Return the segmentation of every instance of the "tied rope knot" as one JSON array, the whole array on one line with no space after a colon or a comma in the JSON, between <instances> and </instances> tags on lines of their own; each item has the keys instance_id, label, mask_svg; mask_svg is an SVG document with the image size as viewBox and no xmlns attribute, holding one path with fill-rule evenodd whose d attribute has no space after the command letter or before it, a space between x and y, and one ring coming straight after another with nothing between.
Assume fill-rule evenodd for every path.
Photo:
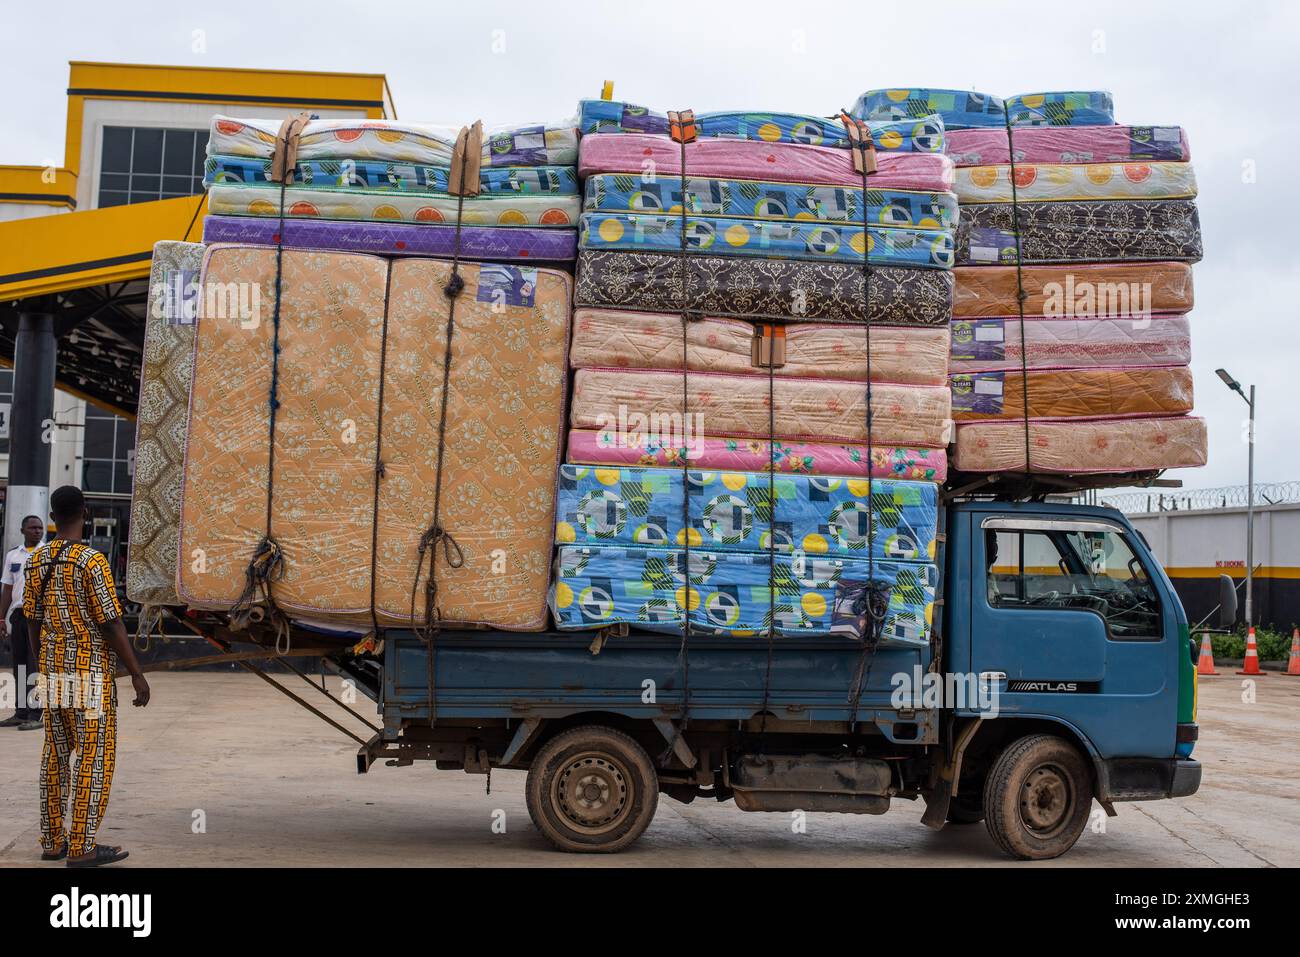
<instances>
[{"instance_id":1,"label":"tied rope knot","mask_svg":"<svg viewBox=\"0 0 1300 957\"><path fill-rule=\"evenodd\" d=\"M444 293L449 299L454 299L463 291L465 284L464 280L458 271L454 270L448 282L444 288Z\"/></svg>"},{"instance_id":2,"label":"tied rope knot","mask_svg":"<svg viewBox=\"0 0 1300 957\"><path fill-rule=\"evenodd\" d=\"M464 557L463 552L456 539L439 524L434 524L422 534L418 547L421 560L429 550L436 550L438 543L442 544L447 567L456 568L464 567Z\"/></svg>"},{"instance_id":3,"label":"tied rope knot","mask_svg":"<svg viewBox=\"0 0 1300 957\"><path fill-rule=\"evenodd\" d=\"M437 604L438 585L435 568L438 545L442 545L444 560L449 568L461 568L464 564L464 554L456 539L435 521L422 535L419 541L416 568L416 578L413 582L411 600L411 620L415 619L414 609L416 588L418 583L419 571L428 556L428 572L425 582L425 605L422 625L415 628L419 637L427 642L441 626L441 614Z\"/></svg>"},{"instance_id":4,"label":"tied rope knot","mask_svg":"<svg viewBox=\"0 0 1300 957\"><path fill-rule=\"evenodd\" d=\"M870 635L864 635L864 639L873 646L878 643L882 636L883 626L888 614L891 592L891 588L877 581L871 581L862 598L862 607L860 611L866 615L867 619L871 624Z\"/></svg>"},{"instance_id":5,"label":"tied rope knot","mask_svg":"<svg viewBox=\"0 0 1300 957\"><path fill-rule=\"evenodd\" d=\"M279 654L287 654L290 647L290 626L287 618L279 611L270 593L270 585L283 579L285 568L282 548L269 534L260 541L245 571L246 584L242 593L230 610L230 627L232 631L241 631L268 618L276 634L275 648Z\"/></svg>"},{"instance_id":6,"label":"tied rope knot","mask_svg":"<svg viewBox=\"0 0 1300 957\"><path fill-rule=\"evenodd\" d=\"M863 651L851 682L849 694L850 710L849 724L851 732L856 723L861 698L867 684L870 668L877 647L882 639L891 593L891 587L869 579L861 595L853 602L853 613L865 616L867 627L862 633Z\"/></svg>"}]
</instances>

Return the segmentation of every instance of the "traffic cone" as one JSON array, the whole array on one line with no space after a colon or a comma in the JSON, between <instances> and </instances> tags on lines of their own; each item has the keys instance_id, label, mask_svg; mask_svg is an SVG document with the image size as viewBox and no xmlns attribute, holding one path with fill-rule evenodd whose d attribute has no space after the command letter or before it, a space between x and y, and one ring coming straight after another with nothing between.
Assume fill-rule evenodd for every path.
<instances>
[{"instance_id":1,"label":"traffic cone","mask_svg":"<svg viewBox=\"0 0 1300 957\"><path fill-rule=\"evenodd\" d=\"M1247 643L1243 669L1235 674L1261 677L1265 675L1260 668L1254 627L1252 625L1248 631Z\"/></svg>"},{"instance_id":2,"label":"traffic cone","mask_svg":"<svg viewBox=\"0 0 1300 957\"><path fill-rule=\"evenodd\" d=\"M1219 673L1215 669L1212 651L1211 639L1209 633L1204 633L1197 664L1197 675L1216 675Z\"/></svg>"},{"instance_id":3,"label":"traffic cone","mask_svg":"<svg viewBox=\"0 0 1300 957\"><path fill-rule=\"evenodd\" d=\"M1293 676L1300 677L1300 628L1293 629L1293 638L1287 668L1284 674L1288 676Z\"/></svg>"}]
</instances>

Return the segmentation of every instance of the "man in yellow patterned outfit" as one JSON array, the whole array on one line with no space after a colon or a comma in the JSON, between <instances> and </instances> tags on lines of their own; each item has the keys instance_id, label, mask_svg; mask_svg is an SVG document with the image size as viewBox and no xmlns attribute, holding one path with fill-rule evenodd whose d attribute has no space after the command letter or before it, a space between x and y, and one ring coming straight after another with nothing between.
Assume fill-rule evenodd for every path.
<instances>
[{"instance_id":1,"label":"man in yellow patterned outfit","mask_svg":"<svg viewBox=\"0 0 1300 957\"><path fill-rule=\"evenodd\" d=\"M95 838L108 802L116 755L116 694L114 680L119 658L132 676L136 707L148 704L150 691L126 635L112 574L106 556L81 542L87 514L83 493L74 486L63 486L50 494L51 516L58 530L52 541L33 552L27 566L24 587L24 615L39 637L41 681L45 696L45 736L40 787L43 860L67 859L68 866L99 866L126 858L127 852L118 847L96 845ZM65 835L64 816L69 793L71 797L70 821ZM74 751L78 757L74 774L71 761Z\"/></svg>"}]
</instances>

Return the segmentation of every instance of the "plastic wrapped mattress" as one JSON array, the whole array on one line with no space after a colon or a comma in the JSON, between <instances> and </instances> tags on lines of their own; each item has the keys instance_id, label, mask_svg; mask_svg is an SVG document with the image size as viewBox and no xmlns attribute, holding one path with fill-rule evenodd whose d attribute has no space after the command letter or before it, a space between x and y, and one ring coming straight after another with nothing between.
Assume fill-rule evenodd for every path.
<instances>
[{"instance_id":1,"label":"plastic wrapped mattress","mask_svg":"<svg viewBox=\"0 0 1300 957\"><path fill-rule=\"evenodd\" d=\"M1019 164L1015 166L1015 188L1013 192L1010 165L965 166L957 168L953 189L961 204L1011 202L1025 203L1111 199L1171 199L1195 197L1198 191L1192 164L1180 162L1131 163L1094 163L1083 165L1051 164Z\"/></svg>"},{"instance_id":2,"label":"plastic wrapped mattress","mask_svg":"<svg viewBox=\"0 0 1300 957\"><path fill-rule=\"evenodd\" d=\"M841 119L767 111L720 111L695 113L697 136L848 148L850 139ZM645 107L623 102L588 99L580 101L579 129L582 135L614 133L642 133L668 135L670 127L666 113L656 113ZM917 120L895 120L870 123L869 130L878 150L894 152L944 152L944 129L941 120L930 117Z\"/></svg>"},{"instance_id":3,"label":"plastic wrapped mattress","mask_svg":"<svg viewBox=\"0 0 1300 957\"><path fill-rule=\"evenodd\" d=\"M347 190L357 189L448 194L449 184L449 167L350 158L319 160L299 160L294 168L292 185L299 188ZM575 195L579 190L575 166L493 167L483 166L480 171L480 195ZM272 160L268 158L222 156L208 156L205 162L205 185L244 184L278 189L279 184L271 181Z\"/></svg>"},{"instance_id":4,"label":"plastic wrapped mattress","mask_svg":"<svg viewBox=\"0 0 1300 957\"><path fill-rule=\"evenodd\" d=\"M850 151L834 148L739 140L700 139L685 145L687 176L760 180L791 183L854 186L862 187L862 175L855 171ZM651 168L656 178L681 175L682 145L661 134L592 135L582 138L579 162L580 177L613 172L641 175ZM868 177L868 187L935 192L950 191L953 180L953 164L946 156L936 153L885 153L877 154L877 170Z\"/></svg>"},{"instance_id":5,"label":"plastic wrapped mattress","mask_svg":"<svg viewBox=\"0 0 1300 957\"><path fill-rule=\"evenodd\" d=\"M1077 127L1017 127L1012 130L1011 139L1017 163L1082 164L1146 161L1186 162L1191 159L1185 132L1178 126L1081 126ZM948 131L946 135L946 152L959 167L1007 164L1012 160L1005 128L972 128Z\"/></svg>"},{"instance_id":6,"label":"plastic wrapped mattress","mask_svg":"<svg viewBox=\"0 0 1300 957\"><path fill-rule=\"evenodd\" d=\"M283 551L284 576L271 584L272 596L287 614L333 623L381 624L410 626L414 591L416 620L422 619L428 559L420 563L420 542L432 522L437 473L443 472L439 520L464 562L453 568L438 548L438 603L446 620L520 630L543 629L565 390L570 290L567 276L550 270L462 264L463 291L457 301L449 378L443 382L450 263L316 251L284 250L274 468L271 475L268 415L276 252L265 247L215 247L206 254L204 285L250 283L260 290L260 307L252 316L204 314L199 322L182 491L180 553L203 557L180 566L179 595L196 608L229 609L244 590L246 567L267 530L268 480L273 477L269 529ZM438 426L444 387L447 391L445 446L440 451Z\"/></svg>"},{"instance_id":7,"label":"plastic wrapped mattress","mask_svg":"<svg viewBox=\"0 0 1300 957\"><path fill-rule=\"evenodd\" d=\"M1130 319L1025 319L1022 330L1019 318L959 319L951 324L950 368L954 372L1019 369L1023 363L1030 368L1058 368L1187 365L1191 360L1190 329L1186 316L1156 315L1145 321Z\"/></svg>"},{"instance_id":8,"label":"plastic wrapped mattress","mask_svg":"<svg viewBox=\"0 0 1300 957\"><path fill-rule=\"evenodd\" d=\"M934 483L783 474L634 467L606 468L566 464L560 468L556 526L557 544L587 546L607 545L673 547L682 545L688 535L683 526L683 499L688 510L690 546L722 551L803 553L810 557L865 557L872 553L877 560L934 561L939 489Z\"/></svg>"},{"instance_id":9,"label":"plastic wrapped mattress","mask_svg":"<svg viewBox=\"0 0 1300 957\"><path fill-rule=\"evenodd\" d=\"M1189 416L1094 420L1029 421L1030 464L1034 472L1075 474L1090 473L1122 473L1204 466L1206 461L1207 437L1204 419ZM957 425L953 467L961 472L1026 472L1026 443L1024 422L982 422Z\"/></svg>"},{"instance_id":10,"label":"plastic wrapped mattress","mask_svg":"<svg viewBox=\"0 0 1300 957\"><path fill-rule=\"evenodd\" d=\"M291 187L282 191L255 185L226 184L213 186L209 191L208 210L210 215L238 215L279 218L282 200L285 217L412 224L455 223L460 209L463 223L481 226L515 227L520 226L575 227L581 200L576 195L562 196L535 193L515 195L496 193L464 198L463 203L456 197L417 193L395 193L391 191L331 190Z\"/></svg>"},{"instance_id":11,"label":"plastic wrapped mattress","mask_svg":"<svg viewBox=\"0 0 1300 957\"><path fill-rule=\"evenodd\" d=\"M1026 415L1026 383L1029 418L1119 417L1181 414L1191 411L1193 397L1191 372L1186 366L1167 367L1031 370L1026 373L1016 370L952 374L950 378L952 385L952 416L957 422L986 420L1023 420Z\"/></svg>"},{"instance_id":12,"label":"plastic wrapped mattress","mask_svg":"<svg viewBox=\"0 0 1300 957\"><path fill-rule=\"evenodd\" d=\"M297 154L298 161L344 158L449 166L460 127L387 120L357 119L311 119L301 132ZM573 121L559 123L496 127L484 130L481 163L488 167L574 165L577 157L578 133ZM282 121L274 119L239 119L218 115L213 116L207 150L209 156L234 156L271 158Z\"/></svg>"},{"instance_id":13,"label":"plastic wrapped mattress","mask_svg":"<svg viewBox=\"0 0 1300 957\"><path fill-rule=\"evenodd\" d=\"M1024 311L1027 317L1067 318L1107 318L1142 320L1154 313L1178 313L1190 311L1194 302L1191 266L1181 262L1146 262L1139 264L1112 263L1032 266L984 266L955 268L954 275L956 280L952 311L954 318L1018 315L1017 278L1019 273L1026 296Z\"/></svg>"},{"instance_id":14,"label":"plastic wrapped mattress","mask_svg":"<svg viewBox=\"0 0 1300 957\"><path fill-rule=\"evenodd\" d=\"M948 131L974 127L1005 127L1008 122L1014 126L1077 126L1114 125L1113 104L1109 93L1098 91L1068 91L1022 94L1004 99L987 94L961 90L920 88L873 90L862 94L855 103L853 115L866 120L896 120L939 115Z\"/></svg>"},{"instance_id":15,"label":"plastic wrapped mattress","mask_svg":"<svg viewBox=\"0 0 1300 957\"><path fill-rule=\"evenodd\" d=\"M683 302L683 269L686 300L696 314L753 318L777 318L795 321L862 322L866 313L863 300L863 270L860 264L695 255L684 257L666 253L581 250L578 257L575 302L580 305L622 307L661 312L680 310ZM953 273L949 270L881 266L871 268L867 305L872 324L908 326L947 325L951 314Z\"/></svg>"},{"instance_id":16,"label":"plastic wrapped mattress","mask_svg":"<svg viewBox=\"0 0 1300 957\"><path fill-rule=\"evenodd\" d=\"M962 204L958 226L956 262L960 265L1015 263L1017 255L1017 223L1020 235L1018 244L1022 263L1072 263L1162 260L1198 262L1202 255L1201 231L1195 202L1187 200L1118 200L1077 202L1042 202L1015 206L1009 203Z\"/></svg>"},{"instance_id":17,"label":"plastic wrapped mattress","mask_svg":"<svg viewBox=\"0 0 1300 957\"><path fill-rule=\"evenodd\" d=\"M861 224L863 220L862 188L687 176L685 209L692 215L787 221ZM651 213L679 213L683 205L681 180L675 177L657 178L648 183L639 175L610 173L590 176L585 183L584 211ZM871 225L935 230L953 228L957 220L957 199L953 193L868 188L866 196L866 216Z\"/></svg>"},{"instance_id":18,"label":"plastic wrapped mattress","mask_svg":"<svg viewBox=\"0 0 1300 957\"><path fill-rule=\"evenodd\" d=\"M753 366L754 324L730 318L703 318L687 323L685 348L680 315L621 310L580 308L575 312L570 357L572 367L608 367L675 370L682 368L684 348L689 370L767 375L767 368ZM783 326L784 362L772 370L775 376L865 380L867 372L866 330L859 325L807 323ZM874 380L904 384L941 385L946 382L950 336L942 327L872 327L871 332L871 372Z\"/></svg>"},{"instance_id":19,"label":"plastic wrapped mattress","mask_svg":"<svg viewBox=\"0 0 1300 957\"><path fill-rule=\"evenodd\" d=\"M680 446L708 436L743 436L763 438L773 435L819 441L863 443L866 439L866 388L863 382L785 377L771 380L765 375L740 375L617 369L579 369L575 375L570 425L585 429L616 429L625 435L660 435ZM909 386L880 383L873 385L873 445L941 447L948 443L950 412L950 389L940 386ZM769 388L774 398L769 416ZM682 423L683 405L690 416Z\"/></svg>"},{"instance_id":20,"label":"plastic wrapped mattress","mask_svg":"<svg viewBox=\"0 0 1300 957\"><path fill-rule=\"evenodd\" d=\"M199 301L199 279L205 248L202 244L165 241L155 244L150 273L137 420L131 515L131 537L125 583L128 600L149 606L182 604L176 592L182 471L194 359L193 352Z\"/></svg>"},{"instance_id":21,"label":"plastic wrapped mattress","mask_svg":"<svg viewBox=\"0 0 1300 957\"><path fill-rule=\"evenodd\" d=\"M874 572L874 581L888 586L889 596L881 639L881 646L928 648L938 576L935 565L929 563L876 561L873 568L867 560L776 555L774 580L770 555L690 550L688 567L685 551L665 548L560 546L556 560L551 606L559 629L590 629L623 622L645 630L681 634L686 613L690 618L692 635L747 637L767 634L769 622L777 636L823 636L830 633L837 601L851 585L863 583Z\"/></svg>"},{"instance_id":22,"label":"plastic wrapped mattress","mask_svg":"<svg viewBox=\"0 0 1300 957\"><path fill-rule=\"evenodd\" d=\"M864 250L868 249L871 264L921 268L950 269L953 264L953 238L948 230L921 230L899 227L868 227L870 238L864 237L862 225L759 220L722 217L687 216L684 231L681 216L634 213L591 212L582 214L579 226L579 245L585 250L676 251L685 248L686 254L853 263L862 261Z\"/></svg>"},{"instance_id":23,"label":"plastic wrapped mattress","mask_svg":"<svg viewBox=\"0 0 1300 957\"><path fill-rule=\"evenodd\" d=\"M361 222L287 218L283 224L282 244L288 248L320 249L402 256L451 257L456 246L457 229L454 225L430 223ZM503 261L568 261L576 256L576 232L571 229L522 226L505 227L466 225L460 229L461 256L465 259ZM275 245L281 230L279 217L232 216L210 215L204 219L204 243Z\"/></svg>"},{"instance_id":24,"label":"plastic wrapped mattress","mask_svg":"<svg viewBox=\"0 0 1300 957\"><path fill-rule=\"evenodd\" d=\"M614 428L597 430L570 429L566 459L578 464L605 465L682 466L684 460L700 468L736 471L757 471L772 468L778 473L828 475L883 478L887 477L942 483L947 475L947 456L944 448L903 448L875 445L869 451L865 445L812 442L782 437L771 443L764 439L733 437L705 437L684 448L646 436L630 436Z\"/></svg>"}]
</instances>

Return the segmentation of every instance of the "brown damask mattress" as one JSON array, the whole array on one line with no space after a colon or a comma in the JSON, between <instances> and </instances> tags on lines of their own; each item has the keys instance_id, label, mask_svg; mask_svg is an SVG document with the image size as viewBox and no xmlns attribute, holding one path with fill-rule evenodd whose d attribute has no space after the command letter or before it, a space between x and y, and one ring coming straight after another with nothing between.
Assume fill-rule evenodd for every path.
<instances>
[{"instance_id":1,"label":"brown damask mattress","mask_svg":"<svg viewBox=\"0 0 1300 957\"><path fill-rule=\"evenodd\" d=\"M1201 231L1195 201L1181 200L1133 200L1025 203L973 203L960 205L957 233L956 265L1004 264L1017 262L1017 251L1023 264L1161 261L1198 262L1202 257Z\"/></svg>"},{"instance_id":2,"label":"brown damask mattress","mask_svg":"<svg viewBox=\"0 0 1300 957\"><path fill-rule=\"evenodd\" d=\"M698 315L862 323L863 319L863 267L859 264L694 255L686 257L671 253L581 250L577 259L576 305L617 307L654 312L679 312L682 301L682 268L686 269L685 293L692 312ZM872 324L908 326L943 326L950 320L954 280L950 270L873 265L870 270L870 315Z\"/></svg>"}]
</instances>

